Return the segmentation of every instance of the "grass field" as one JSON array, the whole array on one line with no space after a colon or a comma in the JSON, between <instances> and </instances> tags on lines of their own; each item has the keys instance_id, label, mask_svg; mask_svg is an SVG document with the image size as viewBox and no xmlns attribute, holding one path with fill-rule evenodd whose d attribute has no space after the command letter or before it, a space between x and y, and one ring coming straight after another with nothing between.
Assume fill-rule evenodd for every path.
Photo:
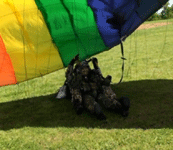
<instances>
[{"instance_id":1,"label":"grass field","mask_svg":"<svg viewBox=\"0 0 173 150\"><path fill-rule=\"evenodd\" d=\"M53 98L56 92L63 83L65 79L64 75L65 69L55 72L45 76L16 85L0 87L0 150L22 150L29 149L33 150L60 149L66 150L75 149L96 149L135 150L149 150L153 149L166 150L173 150L173 64L173 24L169 25L137 31L127 38L124 44L125 58L126 56L124 78L122 83L118 85L116 84L119 80L121 76L121 67L122 63L120 45L108 51L96 55L99 61L100 67L104 76L108 74L112 75L113 80L111 85L118 97L123 96L128 96L131 101L130 115L125 119L118 115L103 109L107 117L107 122L103 121L99 121L93 116L86 112L79 116L76 115L70 101L66 99L61 100L57 100ZM166 20L165 22L173 22L173 20ZM153 21L156 22L162 22L164 21Z\"/></svg>"}]
</instances>

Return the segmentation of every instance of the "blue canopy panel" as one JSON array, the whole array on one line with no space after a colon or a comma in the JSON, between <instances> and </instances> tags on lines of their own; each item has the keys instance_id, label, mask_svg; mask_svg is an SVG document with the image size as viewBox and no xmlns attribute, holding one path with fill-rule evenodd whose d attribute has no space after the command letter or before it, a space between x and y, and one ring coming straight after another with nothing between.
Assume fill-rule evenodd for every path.
<instances>
[{"instance_id":1,"label":"blue canopy panel","mask_svg":"<svg viewBox=\"0 0 173 150\"><path fill-rule=\"evenodd\" d=\"M94 13L98 28L99 31L106 46L110 48L115 46L119 44L121 39L125 39L127 37L133 32L145 21L154 13L162 7L168 0L88 0L88 5L90 6Z\"/></svg>"}]
</instances>

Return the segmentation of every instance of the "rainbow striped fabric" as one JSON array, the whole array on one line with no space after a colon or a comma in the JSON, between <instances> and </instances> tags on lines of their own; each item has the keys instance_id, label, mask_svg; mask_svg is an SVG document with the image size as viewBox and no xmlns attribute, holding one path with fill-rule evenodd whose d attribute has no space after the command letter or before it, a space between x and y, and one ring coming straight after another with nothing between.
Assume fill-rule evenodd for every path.
<instances>
[{"instance_id":1,"label":"rainbow striped fabric","mask_svg":"<svg viewBox=\"0 0 173 150\"><path fill-rule=\"evenodd\" d=\"M142 23L153 13L157 11L167 0L153 0L152 1L147 0L139 5L139 0L1 0L0 3L0 86L17 83L47 74L67 66L70 61L76 54L80 55L81 61L91 56L111 48L119 44L122 37L127 37Z\"/></svg>"}]
</instances>

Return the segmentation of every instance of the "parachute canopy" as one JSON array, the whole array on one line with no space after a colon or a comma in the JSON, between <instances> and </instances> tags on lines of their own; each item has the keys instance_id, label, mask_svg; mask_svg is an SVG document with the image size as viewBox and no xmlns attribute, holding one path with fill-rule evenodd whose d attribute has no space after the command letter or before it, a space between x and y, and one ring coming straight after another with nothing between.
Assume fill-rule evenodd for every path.
<instances>
[{"instance_id":1,"label":"parachute canopy","mask_svg":"<svg viewBox=\"0 0 173 150\"><path fill-rule=\"evenodd\" d=\"M13 84L37 77L41 76L60 69L67 66L71 59L77 54L79 54L81 59L83 60L93 55L109 49L119 44L121 39L125 39L127 37L140 25L149 17L164 5L169 0L1 0L0 3L0 76L0 86L11 84Z\"/></svg>"}]
</instances>

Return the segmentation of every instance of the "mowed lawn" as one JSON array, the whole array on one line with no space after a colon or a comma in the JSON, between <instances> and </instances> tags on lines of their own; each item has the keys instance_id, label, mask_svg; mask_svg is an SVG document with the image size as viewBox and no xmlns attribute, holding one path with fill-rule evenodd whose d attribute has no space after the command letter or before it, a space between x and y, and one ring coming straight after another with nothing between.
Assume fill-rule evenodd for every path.
<instances>
[{"instance_id":1,"label":"mowed lawn","mask_svg":"<svg viewBox=\"0 0 173 150\"><path fill-rule=\"evenodd\" d=\"M112 87L118 97L124 96L128 96L131 101L130 113L128 117L124 118L117 114L103 109L107 117L107 122L98 120L86 111L81 115L76 115L70 101L66 99L58 100L54 98L56 91L62 86L65 79L64 75L66 68L45 76L16 85L0 87L0 150L24 150L28 149L35 150L57 149L68 150L72 149L85 150L100 149L104 150L109 149L138 150L149 150L154 149L165 150L169 150L173 149L173 24L168 24L170 25L136 31L132 35L128 37L124 43L124 50L126 59L125 64L125 69L123 82L117 86L117 84L121 77L121 69L122 63L120 46L117 46L108 51L95 55L98 59L100 67L104 76L109 74L112 75ZM168 20L164 21L154 21L154 23L159 22L173 22L173 20Z\"/></svg>"}]
</instances>

